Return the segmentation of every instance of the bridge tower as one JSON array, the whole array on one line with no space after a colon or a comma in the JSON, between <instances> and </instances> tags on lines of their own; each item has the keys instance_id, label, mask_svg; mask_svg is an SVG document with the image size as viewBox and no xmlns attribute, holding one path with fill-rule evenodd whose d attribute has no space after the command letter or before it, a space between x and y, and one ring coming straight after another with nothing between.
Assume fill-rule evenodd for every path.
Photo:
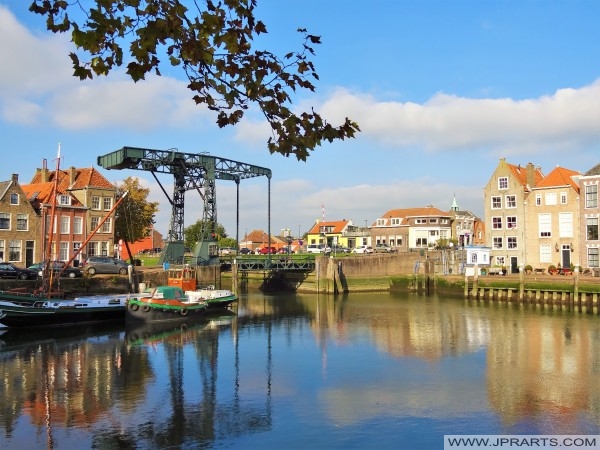
<instances>
[{"instance_id":1,"label":"bridge tower","mask_svg":"<svg viewBox=\"0 0 600 450\"><path fill-rule=\"evenodd\" d=\"M269 184L268 198L270 211L270 181L272 174L270 169L214 156L204 153L182 153L175 149L161 150L131 147L124 147L119 150L97 158L97 165L108 170L119 169L141 170L150 172L171 204L172 212L165 246L158 262L183 260L185 250L184 243L185 192L196 189L203 201L203 222L206 226L202 233L202 239L194 247L193 254L198 264L211 265L219 264L218 245L215 229L217 221L216 190L216 180L235 181L237 189L236 210L236 241L239 242L239 183L243 179L266 176ZM172 198L167 192L156 176L157 173L168 173L173 175L174 180ZM270 237L270 213L269 214L268 234Z\"/></svg>"}]
</instances>

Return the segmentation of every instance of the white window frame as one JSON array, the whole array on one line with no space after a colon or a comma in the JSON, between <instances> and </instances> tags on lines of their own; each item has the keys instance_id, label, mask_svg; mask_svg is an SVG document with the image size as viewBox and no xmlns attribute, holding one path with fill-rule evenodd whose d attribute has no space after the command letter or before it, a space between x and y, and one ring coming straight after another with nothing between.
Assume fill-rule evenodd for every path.
<instances>
[{"instance_id":1,"label":"white window frame","mask_svg":"<svg viewBox=\"0 0 600 450\"><path fill-rule=\"evenodd\" d=\"M502 197L500 196L492 196L490 200L491 202L491 209L493 210L502 209ZM497 204L497 206L494 205Z\"/></svg>"},{"instance_id":2,"label":"white window frame","mask_svg":"<svg viewBox=\"0 0 600 450\"><path fill-rule=\"evenodd\" d=\"M78 216L74 216L76 217L73 217L73 234L83 234L83 218Z\"/></svg>"},{"instance_id":3,"label":"white window frame","mask_svg":"<svg viewBox=\"0 0 600 450\"><path fill-rule=\"evenodd\" d=\"M508 209L515 209L517 206L517 199L516 195L506 195L505 198L505 208Z\"/></svg>"},{"instance_id":4,"label":"white window frame","mask_svg":"<svg viewBox=\"0 0 600 450\"><path fill-rule=\"evenodd\" d=\"M552 237L552 217L550 213L538 213L538 222L539 238L548 238Z\"/></svg>"},{"instance_id":5,"label":"white window frame","mask_svg":"<svg viewBox=\"0 0 600 450\"><path fill-rule=\"evenodd\" d=\"M504 190L508 189L508 177L499 177L498 180L498 190Z\"/></svg>"},{"instance_id":6,"label":"white window frame","mask_svg":"<svg viewBox=\"0 0 600 450\"><path fill-rule=\"evenodd\" d=\"M61 216L60 219L60 234L69 234L70 232L70 217L68 216Z\"/></svg>"}]
</instances>

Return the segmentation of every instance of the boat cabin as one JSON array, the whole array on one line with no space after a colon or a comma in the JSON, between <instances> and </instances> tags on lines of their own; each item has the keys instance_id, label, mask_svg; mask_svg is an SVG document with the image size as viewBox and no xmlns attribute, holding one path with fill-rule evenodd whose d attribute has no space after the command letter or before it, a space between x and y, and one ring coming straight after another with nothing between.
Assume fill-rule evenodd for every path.
<instances>
[{"instance_id":1,"label":"boat cabin","mask_svg":"<svg viewBox=\"0 0 600 450\"><path fill-rule=\"evenodd\" d=\"M182 300L186 299L184 292L181 288L174 286L158 286L154 292L153 297L159 299L177 299Z\"/></svg>"},{"instance_id":2,"label":"boat cabin","mask_svg":"<svg viewBox=\"0 0 600 450\"><path fill-rule=\"evenodd\" d=\"M197 286L196 274L195 270L190 269L188 266L181 268L173 268L168 270L168 276L167 274L168 281L167 285L171 286L180 287L184 291L191 291L196 290Z\"/></svg>"}]
</instances>

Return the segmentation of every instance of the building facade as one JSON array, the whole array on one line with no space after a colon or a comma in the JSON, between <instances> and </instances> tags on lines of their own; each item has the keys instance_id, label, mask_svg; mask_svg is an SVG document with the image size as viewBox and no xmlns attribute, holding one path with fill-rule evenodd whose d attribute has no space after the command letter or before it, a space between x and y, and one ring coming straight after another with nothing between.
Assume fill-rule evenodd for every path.
<instances>
[{"instance_id":1,"label":"building facade","mask_svg":"<svg viewBox=\"0 0 600 450\"><path fill-rule=\"evenodd\" d=\"M579 245L580 250L579 254L581 267L585 269L600 268L600 242L599 235L600 205L598 201L598 194L600 183L600 164L598 164L583 175L577 178L581 199L579 203L581 220L579 233L581 237Z\"/></svg>"}]
</instances>

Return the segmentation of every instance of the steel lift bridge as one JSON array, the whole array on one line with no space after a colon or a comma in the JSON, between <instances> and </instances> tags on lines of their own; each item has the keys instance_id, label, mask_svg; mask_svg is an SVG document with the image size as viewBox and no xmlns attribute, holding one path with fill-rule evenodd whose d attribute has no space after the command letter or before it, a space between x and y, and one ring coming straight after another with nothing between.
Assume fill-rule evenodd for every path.
<instances>
[{"instance_id":1,"label":"steel lift bridge","mask_svg":"<svg viewBox=\"0 0 600 450\"><path fill-rule=\"evenodd\" d=\"M218 157L203 153L182 153L175 149L159 150L131 147L124 147L119 150L97 158L97 165L108 170L117 169L129 169L149 171L169 200L172 206L172 214L165 246L159 260L161 264L165 261L175 262L184 261L184 203L186 191L196 189L204 203L203 220L204 227L201 241L197 242L193 249L194 262L199 265L216 265L220 263L219 258L217 237L214 232L217 221L216 190L216 180L225 180L234 181L237 187L236 210L236 242L239 242L239 182L243 179L266 176L268 180L268 236L270 236L270 182L272 173L269 169ZM172 199L156 176L157 172L173 174L174 180Z\"/></svg>"}]
</instances>

